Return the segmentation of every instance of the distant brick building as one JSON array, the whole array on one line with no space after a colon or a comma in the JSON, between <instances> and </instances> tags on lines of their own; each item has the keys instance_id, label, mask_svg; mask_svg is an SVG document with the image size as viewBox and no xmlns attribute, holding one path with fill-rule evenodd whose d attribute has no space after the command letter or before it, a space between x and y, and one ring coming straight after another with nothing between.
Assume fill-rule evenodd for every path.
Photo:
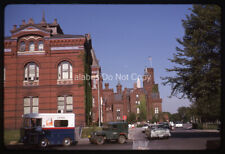
<instances>
[{"instance_id":1,"label":"distant brick building","mask_svg":"<svg viewBox=\"0 0 225 154\"><path fill-rule=\"evenodd\" d=\"M118 121L123 120L123 117L128 117L129 113L132 112L136 114L136 115L140 114L140 111L139 106L141 102L141 97L143 97L146 102L147 120L150 120L155 116L162 112L162 100L160 97L158 89L158 85L154 83L154 72L153 68L146 68L144 73L143 80L143 88L142 88L140 83L140 79L137 80L137 83L134 83L134 87L132 88L124 88L123 92L122 90L122 86L119 82L117 86L117 92L115 93L114 94L113 89L109 89L109 84L105 82L105 89L103 89L103 97L105 108L104 115L104 122L109 121Z\"/></svg>"},{"instance_id":2,"label":"distant brick building","mask_svg":"<svg viewBox=\"0 0 225 154\"><path fill-rule=\"evenodd\" d=\"M79 79L85 73L84 66L86 62L84 56L85 55L91 54L92 47L90 35L86 34L84 35L68 35L64 34L60 26L55 18L54 23L46 23L44 16L41 22L36 25L31 18L26 24L24 19L22 23L18 28L15 24L11 32L11 36L5 38L4 43L4 128L20 128L22 123L21 115L28 113L59 113L72 112L76 114L76 126L85 125L85 92L84 81Z\"/></svg>"}]
</instances>

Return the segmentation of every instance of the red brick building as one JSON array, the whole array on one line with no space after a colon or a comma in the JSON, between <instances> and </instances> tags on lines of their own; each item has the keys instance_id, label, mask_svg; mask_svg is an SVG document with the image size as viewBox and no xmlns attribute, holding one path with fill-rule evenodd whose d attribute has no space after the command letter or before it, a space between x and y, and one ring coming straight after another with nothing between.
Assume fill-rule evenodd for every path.
<instances>
[{"instance_id":1,"label":"red brick building","mask_svg":"<svg viewBox=\"0 0 225 154\"><path fill-rule=\"evenodd\" d=\"M30 19L27 24L24 19L22 23L18 28L15 24L11 32L11 36L5 38L4 45L4 127L10 129L21 128L22 120L21 116L26 113L57 113L74 112L76 115L76 126L85 125L85 90L84 81L81 79L85 72L85 55L90 55L92 48L90 35L68 35L64 34L60 26L55 18L54 23L46 23L44 16L41 22L36 25L32 19Z\"/></svg>"},{"instance_id":2,"label":"red brick building","mask_svg":"<svg viewBox=\"0 0 225 154\"><path fill-rule=\"evenodd\" d=\"M109 121L118 121L123 120L123 116L129 117L128 116L131 111L137 115L140 114L140 110L139 106L141 102L141 97L144 97L144 99L146 103L147 120L151 120L155 116L157 117L162 111L162 100L160 97L158 89L158 84L155 84L154 77L154 72L153 68L146 68L143 77L143 89L140 84L140 79L137 80L137 83L134 83L134 87L132 88L124 88L124 90L122 90L122 86L119 82L117 86L117 92L115 93L114 94L113 89L109 89L109 84L105 82L105 89L103 89L103 97L105 108L104 115L104 122Z\"/></svg>"}]
</instances>

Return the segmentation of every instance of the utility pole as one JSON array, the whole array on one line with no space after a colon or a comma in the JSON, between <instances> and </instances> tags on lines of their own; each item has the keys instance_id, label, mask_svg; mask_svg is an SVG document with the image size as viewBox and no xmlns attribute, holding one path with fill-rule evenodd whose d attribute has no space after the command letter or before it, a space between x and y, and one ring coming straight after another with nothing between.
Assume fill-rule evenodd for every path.
<instances>
[{"instance_id":1,"label":"utility pole","mask_svg":"<svg viewBox=\"0 0 225 154\"><path fill-rule=\"evenodd\" d=\"M100 102L100 91L99 87L101 86L99 86L100 80L99 82L100 79L99 74L99 70L97 71L98 75L97 73L98 79L98 106L99 116L98 120L99 118L99 128L101 124L101 119L100 106L101 105Z\"/></svg>"}]
</instances>

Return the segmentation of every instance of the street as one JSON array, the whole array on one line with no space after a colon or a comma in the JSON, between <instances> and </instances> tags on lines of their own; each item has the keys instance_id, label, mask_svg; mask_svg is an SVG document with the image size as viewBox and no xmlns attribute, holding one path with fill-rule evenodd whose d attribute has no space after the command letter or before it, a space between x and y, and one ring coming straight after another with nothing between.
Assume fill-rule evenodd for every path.
<instances>
[{"instance_id":1,"label":"street","mask_svg":"<svg viewBox=\"0 0 225 154\"><path fill-rule=\"evenodd\" d=\"M58 146L53 146L47 147L49 148L45 150L206 150L206 144L207 140L211 140L220 139L220 136L219 131L215 130L197 130L193 129L191 130L187 130L183 128L175 128L177 129L171 131L171 135L173 135L168 139L161 139L149 140L146 138L144 133L142 133L142 129L140 128L130 128L129 130L129 134L128 138L129 138L125 144L120 144L116 142L109 142L111 143L106 142L106 143L102 145L90 144L88 138L84 138L80 139L77 145L73 145L68 147ZM12 149L34 149L34 147L30 146L29 147L25 147L22 145L10 145L5 148Z\"/></svg>"}]
</instances>

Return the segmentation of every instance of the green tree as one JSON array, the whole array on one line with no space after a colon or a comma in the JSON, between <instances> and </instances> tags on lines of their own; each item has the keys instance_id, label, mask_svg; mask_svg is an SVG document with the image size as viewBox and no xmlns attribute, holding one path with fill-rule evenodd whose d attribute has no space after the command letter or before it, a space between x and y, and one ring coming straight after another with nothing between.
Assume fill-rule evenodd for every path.
<instances>
[{"instance_id":1,"label":"green tree","mask_svg":"<svg viewBox=\"0 0 225 154\"><path fill-rule=\"evenodd\" d=\"M146 104L146 102L145 95L140 95L140 104L138 106L140 110L140 112L138 116L138 120L141 121L146 121L147 117Z\"/></svg>"},{"instance_id":2,"label":"green tree","mask_svg":"<svg viewBox=\"0 0 225 154\"><path fill-rule=\"evenodd\" d=\"M178 110L178 114L180 121L187 122L189 122L191 119L191 111L190 107L179 107Z\"/></svg>"},{"instance_id":3,"label":"green tree","mask_svg":"<svg viewBox=\"0 0 225 154\"><path fill-rule=\"evenodd\" d=\"M136 122L136 114L134 112L130 112L128 115L127 119L128 123L132 123Z\"/></svg>"},{"instance_id":4,"label":"green tree","mask_svg":"<svg viewBox=\"0 0 225 154\"><path fill-rule=\"evenodd\" d=\"M187 20L182 20L184 29L185 29L185 34L182 40L177 38L177 42L183 47L176 47L177 52L174 54L173 59L168 59L176 65L170 69L165 69L169 72L174 72L177 74L172 77L163 77L164 85L168 84L171 85L172 90L171 95L176 96L181 98L186 97L195 105L197 110L196 114L200 117L202 121L213 121L219 119L220 115L221 76L221 72L220 68L221 64L220 58L221 60L221 34L220 36L221 28L221 8L216 5L193 5L192 12L191 14L186 16Z\"/></svg>"}]
</instances>

